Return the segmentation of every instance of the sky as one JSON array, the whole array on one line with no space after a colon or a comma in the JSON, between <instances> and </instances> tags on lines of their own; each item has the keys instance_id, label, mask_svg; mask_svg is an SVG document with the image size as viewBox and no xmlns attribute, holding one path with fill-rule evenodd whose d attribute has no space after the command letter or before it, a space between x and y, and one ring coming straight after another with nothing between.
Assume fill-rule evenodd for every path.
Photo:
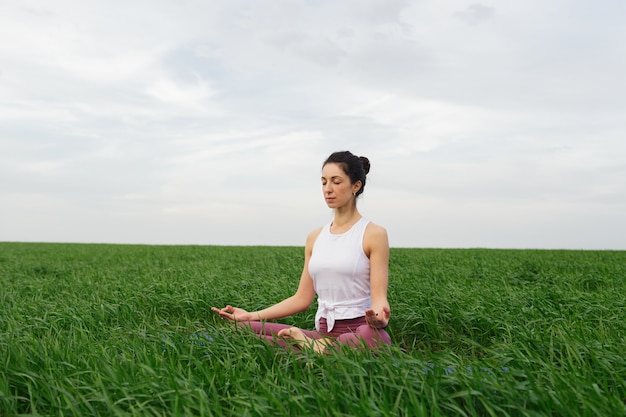
<instances>
[{"instance_id":1,"label":"sky","mask_svg":"<svg viewBox=\"0 0 626 417\"><path fill-rule=\"evenodd\" d=\"M333 151L346 150L370 158L371 170L357 208L364 216L387 229L391 247L446 248L626 249L626 2L619 0L436 1L432 0L228 0L108 0L72 1L2 0L0 8L0 241L92 243L303 246L308 232L332 220L332 212L323 201L320 177L322 162Z\"/></svg>"}]
</instances>

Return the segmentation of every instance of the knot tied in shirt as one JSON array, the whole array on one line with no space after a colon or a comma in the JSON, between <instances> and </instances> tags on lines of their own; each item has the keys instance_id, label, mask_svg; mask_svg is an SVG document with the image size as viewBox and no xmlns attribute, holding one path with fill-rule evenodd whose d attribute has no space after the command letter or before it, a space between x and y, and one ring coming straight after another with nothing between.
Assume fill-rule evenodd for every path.
<instances>
[{"instance_id":1,"label":"knot tied in shirt","mask_svg":"<svg viewBox=\"0 0 626 417\"><path fill-rule=\"evenodd\" d=\"M315 319L315 327L319 332L320 326L320 319L325 316L326 319L328 332L332 331L337 315L343 319L354 318L360 317L365 315L365 311L370 307L370 297L363 298L344 303L335 303L325 302L318 299L318 308Z\"/></svg>"}]
</instances>

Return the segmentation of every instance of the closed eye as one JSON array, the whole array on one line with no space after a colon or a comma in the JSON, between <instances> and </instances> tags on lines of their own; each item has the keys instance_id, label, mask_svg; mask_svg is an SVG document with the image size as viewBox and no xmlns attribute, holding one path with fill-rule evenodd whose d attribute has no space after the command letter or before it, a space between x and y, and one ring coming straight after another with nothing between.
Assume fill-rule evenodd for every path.
<instances>
[{"instance_id":1,"label":"closed eye","mask_svg":"<svg viewBox=\"0 0 626 417\"><path fill-rule=\"evenodd\" d=\"M333 184L337 185L341 184L343 179L341 177L336 176L331 178L332 182L333 180ZM322 185L326 185L327 181L327 179L326 178L322 178Z\"/></svg>"}]
</instances>

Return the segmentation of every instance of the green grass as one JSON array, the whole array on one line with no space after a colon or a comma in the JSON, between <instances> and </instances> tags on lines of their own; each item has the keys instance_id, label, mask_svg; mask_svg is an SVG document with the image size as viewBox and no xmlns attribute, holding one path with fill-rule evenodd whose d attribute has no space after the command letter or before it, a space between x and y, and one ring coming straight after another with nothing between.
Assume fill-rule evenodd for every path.
<instances>
[{"instance_id":1,"label":"green grass","mask_svg":"<svg viewBox=\"0 0 626 417\"><path fill-rule=\"evenodd\" d=\"M302 247L267 247L138 246L0 243L0 415L221 416L311 415L328 416L448 416L626 416L626 251L576 251L392 249L390 268L391 335L395 346L379 354L356 350L323 356L277 350L219 320L209 309L229 303L251 309L258 309L294 293L304 260ZM314 307L283 322L307 328L313 326Z\"/></svg>"}]
</instances>

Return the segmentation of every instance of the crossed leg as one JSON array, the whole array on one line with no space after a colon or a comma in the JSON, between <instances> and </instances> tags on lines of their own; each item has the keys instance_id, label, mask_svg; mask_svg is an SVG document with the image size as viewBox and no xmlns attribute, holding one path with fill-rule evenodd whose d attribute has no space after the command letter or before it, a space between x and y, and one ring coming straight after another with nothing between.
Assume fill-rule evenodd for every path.
<instances>
[{"instance_id":1,"label":"crossed leg","mask_svg":"<svg viewBox=\"0 0 626 417\"><path fill-rule=\"evenodd\" d=\"M391 345L391 339L388 333L382 329L375 329L366 324L358 326L354 332L349 332L341 334L337 339L337 343L341 345L346 345L352 347L361 347L366 346L373 349L379 348L384 345Z\"/></svg>"},{"instance_id":2,"label":"crossed leg","mask_svg":"<svg viewBox=\"0 0 626 417\"><path fill-rule=\"evenodd\" d=\"M307 343L312 346L314 341L323 337L316 331L303 330L292 326L279 323L265 322L251 322L247 325L259 337L270 343L278 345L285 348L296 347L301 348L307 346Z\"/></svg>"},{"instance_id":3,"label":"crossed leg","mask_svg":"<svg viewBox=\"0 0 626 417\"><path fill-rule=\"evenodd\" d=\"M374 349L379 348L383 345L391 345L390 335L384 329L374 329L366 324L358 326L354 331L350 331L338 335L336 339L323 335L316 331L305 330L285 324L266 322L249 322L248 326L260 337L271 343L285 348L312 349L318 353L327 353L332 346L339 347L343 345L351 347L361 347L366 346Z\"/></svg>"}]
</instances>

